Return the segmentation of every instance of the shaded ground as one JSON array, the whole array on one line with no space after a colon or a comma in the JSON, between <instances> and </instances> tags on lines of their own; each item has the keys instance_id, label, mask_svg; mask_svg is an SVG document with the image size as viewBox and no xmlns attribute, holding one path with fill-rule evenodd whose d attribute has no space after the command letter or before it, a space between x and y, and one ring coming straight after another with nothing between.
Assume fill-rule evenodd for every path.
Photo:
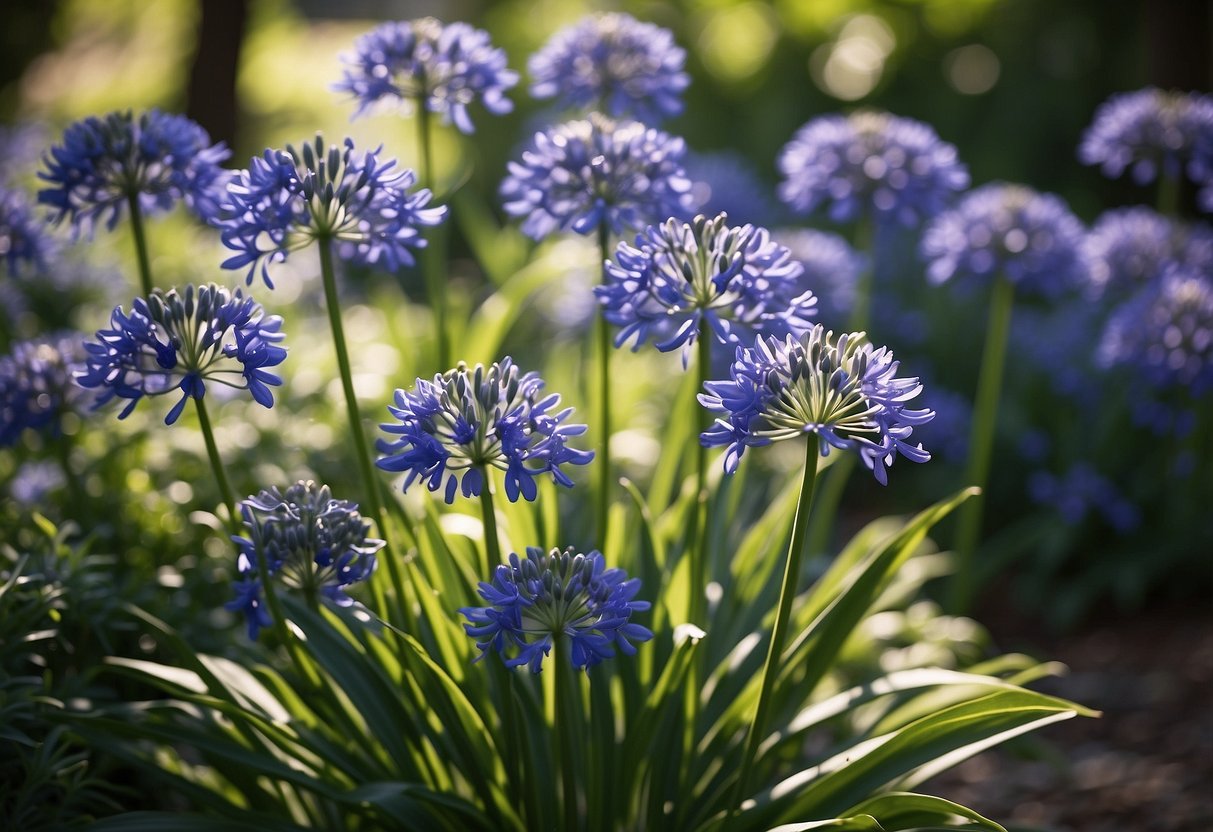
<instances>
[{"instance_id":1,"label":"shaded ground","mask_svg":"<svg viewBox=\"0 0 1213 832\"><path fill-rule=\"evenodd\" d=\"M1071 699L1102 711L1102 719L1074 719L1044 728L1035 739L979 755L918 789L955 799L1012 828L1045 829L1055 832L1210 832L1213 828L1213 600L1200 606L1154 609L1124 619L1096 622L1067 637L1048 637L1021 620L983 621L993 631L999 648L1062 661L1071 668L1067 676L1034 685L1039 690Z\"/></svg>"}]
</instances>

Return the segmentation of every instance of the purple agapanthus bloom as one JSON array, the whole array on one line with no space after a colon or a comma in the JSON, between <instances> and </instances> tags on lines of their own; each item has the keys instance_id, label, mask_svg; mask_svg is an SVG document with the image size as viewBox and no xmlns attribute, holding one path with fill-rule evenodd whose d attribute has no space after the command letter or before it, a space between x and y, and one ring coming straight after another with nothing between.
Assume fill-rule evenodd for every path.
<instances>
[{"instance_id":1,"label":"purple agapanthus bloom","mask_svg":"<svg viewBox=\"0 0 1213 832\"><path fill-rule=\"evenodd\" d=\"M1137 206L1107 211L1099 217L1086 239L1084 247L1090 267L1090 293L1094 298L1108 294L1118 297L1134 292L1156 278L1172 263L1206 273L1213 271L1213 231L1202 225L1189 225L1177 222L1147 207Z\"/></svg>"},{"instance_id":2,"label":"purple agapanthus bloom","mask_svg":"<svg viewBox=\"0 0 1213 832\"><path fill-rule=\"evenodd\" d=\"M730 227L724 214L709 219L701 215L688 224L671 219L638 235L634 245L620 242L615 257L606 264L606 282L594 290L602 306L605 319L619 329L614 341L617 348L633 338L635 350L651 337L661 352L681 348L685 367L702 322L706 322L714 339L723 344L737 344L757 333L798 335L808 329L816 309L816 298L798 284L803 269L786 248L772 241L767 230L749 225Z\"/></svg>"},{"instance_id":3,"label":"purple agapanthus bloom","mask_svg":"<svg viewBox=\"0 0 1213 832\"><path fill-rule=\"evenodd\" d=\"M54 240L49 233L45 222L35 217L28 202L21 192L0 187L0 257L9 276L21 277L44 271L57 248Z\"/></svg>"},{"instance_id":4,"label":"purple agapanthus bloom","mask_svg":"<svg viewBox=\"0 0 1213 832\"><path fill-rule=\"evenodd\" d=\"M1200 183L1201 176L1191 169L1200 145L1213 139L1213 97L1202 94L1165 91L1151 87L1136 91L1114 95L1101 105L1083 137L1078 154L1083 164L1098 165L1107 177L1119 177L1128 168L1137 184L1147 184L1162 175L1173 180L1187 174Z\"/></svg>"},{"instance_id":5,"label":"purple agapanthus bloom","mask_svg":"<svg viewBox=\"0 0 1213 832\"><path fill-rule=\"evenodd\" d=\"M967 194L956 207L937 216L925 231L920 250L928 265L927 278L936 285L954 279L991 278L1002 275L1022 291L1054 297L1087 281L1087 262L1083 254L1085 228L1060 198L1051 194L1040 194L1025 186L992 183Z\"/></svg>"},{"instance_id":6,"label":"purple agapanthus bloom","mask_svg":"<svg viewBox=\"0 0 1213 832\"><path fill-rule=\"evenodd\" d=\"M570 488L573 484L560 465L586 465L594 454L567 446L568 438L585 433L585 425L562 423L572 414L572 408L558 409L560 395L540 396L544 383L535 372L521 374L509 357L486 368L478 363L473 369L462 363L457 368L435 376L432 383L418 378L412 391L396 390L395 405L387 408L400 422L381 424L382 430L398 439L381 439L377 445L384 454L375 464L384 471L405 472L404 491L419 477L432 492L445 485L444 499L452 504L459 486L465 498L480 495L488 467L504 471L506 493L511 502L537 498L537 478L548 473L556 483Z\"/></svg>"},{"instance_id":7,"label":"purple agapanthus bloom","mask_svg":"<svg viewBox=\"0 0 1213 832\"><path fill-rule=\"evenodd\" d=\"M842 323L850 316L855 300L857 282L862 271L868 267L866 257L856 251L839 235L812 229L777 229L772 232L773 239L788 248L793 259L802 264L805 272L800 280L801 286L813 292L819 301L819 316L825 324Z\"/></svg>"},{"instance_id":8,"label":"purple agapanthus bloom","mask_svg":"<svg viewBox=\"0 0 1213 832\"><path fill-rule=\"evenodd\" d=\"M96 408L115 398L129 400L118 418L128 417L141 398L180 392L181 397L165 417L166 425L175 423L189 398L202 399L208 382L248 391L256 402L268 408L274 404L270 386L281 385L281 378L268 370L284 361L287 351L280 345L282 317L268 316L252 298L213 284L154 292L147 298L135 298L129 315L117 306L111 315L111 328L97 332L97 342L86 343L87 365L76 377L81 386L100 390Z\"/></svg>"},{"instance_id":9,"label":"purple agapanthus bloom","mask_svg":"<svg viewBox=\"0 0 1213 832\"><path fill-rule=\"evenodd\" d=\"M1186 387L1199 396L1213 389L1213 281L1209 276L1173 265L1155 282L1147 286L1119 308L1108 320L1098 347L1097 362L1105 368L1124 365L1136 368L1150 384L1159 388Z\"/></svg>"},{"instance_id":10,"label":"purple agapanthus bloom","mask_svg":"<svg viewBox=\"0 0 1213 832\"><path fill-rule=\"evenodd\" d=\"M554 98L561 104L572 109L595 110L616 117L631 117L650 124L680 114L683 108L681 97L691 80L684 70L686 52L675 43L670 31L622 13L602 13L589 16L558 32L528 60L528 68L532 81L531 94L538 99Z\"/></svg>"},{"instance_id":11,"label":"purple agapanthus bloom","mask_svg":"<svg viewBox=\"0 0 1213 832\"><path fill-rule=\"evenodd\" d=\"M327 146L321 136L298 149L288 145L285 150L267 149L262 156L252 158L249 169L238 172L229 187L223 219L218 222L224 244L238 253L221 264L228 269L247 269L246 282L251 284L258 269L269 288L273 286L268 273L269 263L286 261L288 254L321 239L332 241L340 257L365 265L380 265L391 271L415 263L411 250L425 246L419 227L439 224L447 214L446 206L430 208L431 191L424 189L409 191L416 179L412 170L397 169L395 160L381 160L378 150L358 154L348 137L342 147Z\"/></svg>"},{"instance_id":12,"label":"purple agapanthus bloom","mask_svg":"<svg viewBox=\"0 0 1213 832\"><path fill-rule=\"evenodd\" d=\"M774 200L772 188L761 180L753 165L739 153L728 151L707 153L688 152L685 162L686 175L692 182L691 195L698 212L710 216L725 212L734 222L768 226L782 218L781 206Z\"/></svg>"},{"instance_id":13,"label":"purple agapanthus bloom","mask_svg":"<svg viewBox=\"0 0 1213 832\"><path fill-rule=\"evenodd\" d=\"M240 510L247 536L232 536L238 548L237 569L241 579L234 584L235 597L225 608L245 615L250 639L256 640L260 630L272 624L264 599L260 566L262 561L272 578L312 599L324 598L339 606L350 606L354 601L346 593L348 586L369 579L377 564L376 554L384 545L384 541L368 537L370 526L357 511L357 504L333 498L330 488L309 480L297 482L283 492L274 486L240 502Z\"/></svg>"},{"instance_id":14,"label":"purple agapanthus bloom","mask_svg":"<svg viewBox=\"0 0 1213 832\"><path fill-rule=\"evenodd\" d=\"M538 241L559 230L593 235L604 224L615 234L631 233L671 217L686 218L694 212L690 183L681 164L686 150L683 140L636 122L617 122L594 113L588 119L569 122L537 134L519 162L509 162L509 174L500 187L506 213L523 219L522 232Z\"/></svg>"},{"instance_id":15,"label":"purple agapanthus bloom","mask_svg":"<svg viewBox=\"0 0 1213 832\"><path fill-rule=\"evenodd\" d=\"M954 146L942 140L928 124L882 112L860 111L849 116L829 115L816 118L805 124L783 150L777 163L785 179L779 188L779 197L796 211L807 214L824 207L831 221L848 222L867 216L879 223L893 223L915 228L945 208L953 195L969 186L969 175Z\"/></svg>"},{"instance_id":16,"label":"purple agapanthus bloom","mask_svg":"<svg viewBox=\"0 0 1213 832\"><path fill-rule=\"evenodd\" d=\"M1034 503L1055 509L1067 524L1077 526L1090 514L1097 510L1115 530L1123 534L1133 531L1141 522L1140 510L1120 492L1114 484L1089 463L1080 462L1073 465L1060 477L1046 470L1035 471L1028 479L1028 492Z\"/></svg>"},{"instance_id":17,"label":"purple agapanthus bloom","mask_svg":"<svg viewBox=\"0 0 1213 832\"><path fill-rule=\"evenodd\" d=\"M102 117L90 117L67 127L61 145L53 146L44 160L46 168L37 175L49 185L38 193L38 202L50 206L55 223L67 218L77 232L91 233L94 223L104 215L107 228L113 230L131 198L136 199L142 214L171 209L180 200L206 223L214 221L229 172L219 166L231 153L222 143L211 145L207 131L187 118L152 109L136 118L129 112L115 112Z\"/></svg>"},{"instance_id":18,"label":"purple agapanthus bloom","mask_svg":"<svg viewBox=\"0 0 1213 832\"><path fill-rule=\"evenodd\" d=\"M587 669L613 656L615 646L626 655L635 655L634 642L643 642L653 638L649 629L630 621L631 614L649 609L649 602L633 600L640 588L639 579L629 579L621 568L606 569L604 558L597 550L582 555L571 548L546 552L531 546L523 559L511 552L508 563L497 566L491 583L480 582L478 592L489 606L464 608L459 611L471 622L464 625L467 634L475 639L480 653L476 662L495 650L508 668L527 666L533 674L541 673L543 659L549 654L557 640L568 640L570 655L559 657L560 662L569 659L575 669Z\"/></svg>"},{"instance_id":19,"label":"purple agapanthus bloom","mask_svg":"<svg viewBox=\"0 0 1213 832\"><path fill-rule=\"evenodd\" d=\"M74 382L73 375L84 366L85 354L82 337L78 333L61 332L14 344L8 354L0 357L0 447L14 445L26 429L58 435L63 417L68 413L84 410L92 396Z\"/></svg>"},{"instance_id":20,"label":"purple agapanthus bloom","mask_svg":"<svg viewBox=\"0 0 1213 832\"><path fill-rule=\"evenodd\" d=\"M758 337L753 348L739 347L728 380L708 381L698 399L709 411L724 415L699 437L705 447L727 446L723 467L728 474L734 472L746 448L766 445L779 440L813 435L823 457L832 448L855 451L881 484L887 484L887 470L898 454L918 463L930 460L930 453L909 441L913 428L931 420L935 414L930 409L912 410L906 404L923 389L917 378L896 378L899 364L885 346L875 350L862 333L845 333L837 337L818 325L800 338Z\"/></svg>"},{"instance_id":21,"label":"purple agapanthus bloom","mask_svg":"<svg viewBox=\"0 0 1213 832\"><path fill-rule=\"evenodd\" d=\"M359 103L356 117L382 103L403 107L407 110L420 104L428 111L440 115L444 122L453 122L462 133L471 134L474 130L467 108L478 99L489 112L498 115L511 112L513 105L504 93L518 82L518 74L507 68L506 52L493 46L488 34L465 23L444 23L433 18L421 18L416 20L384 23L357 39L354 54L343 56L347 67L342 80L334 86L337 91L351 93Z\"/></svg>"}]
</instances>

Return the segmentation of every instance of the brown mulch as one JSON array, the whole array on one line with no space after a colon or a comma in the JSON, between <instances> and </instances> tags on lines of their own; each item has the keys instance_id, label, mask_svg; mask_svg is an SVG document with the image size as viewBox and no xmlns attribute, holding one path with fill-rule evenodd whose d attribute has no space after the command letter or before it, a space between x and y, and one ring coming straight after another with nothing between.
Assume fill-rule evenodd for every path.
<instances>
[{"instance_id":1,"label":"brown mulch","mask_svg":"<svg viewBox=\"0 0 1213 832\"><path fill-rule=\"evenodd\" d=\"M1029 739L978 755L917 789L961 802L1012 828L1043 829L1052 832L1210 832L1213 828L1213 600L1197 605L1158 608L1121 619L1093 622L1072 635L1056 637L1033 631L1034 624L1001 616L1005 620L987 623L1002 651L1016 650L1069 665L1069 674L1034 685L1036 689L1078 702L1104 712L1100 719L1077 718L1047 727Z\"/></svg>"}]
</instances>

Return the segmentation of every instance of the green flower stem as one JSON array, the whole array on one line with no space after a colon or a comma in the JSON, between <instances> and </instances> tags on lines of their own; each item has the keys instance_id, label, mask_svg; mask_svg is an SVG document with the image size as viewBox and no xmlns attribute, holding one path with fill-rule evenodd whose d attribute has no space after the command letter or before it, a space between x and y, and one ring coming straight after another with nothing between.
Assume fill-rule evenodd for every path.
<instances>
[{"instance_id":1,"label":"green flower stem","mask_svg":"<svg viewBox=\"0 0 1213 832\"><path fill-rule=\"evenodd\" d=\"M142 214L137 193L128 193L127 200L130 216L130 221L140 276L140 283L143 295L146 298L150 296L154 288L151 271Z\"/></svg>"},{"instance_id":2,"label":"green flower stem","mask_svg":"<svg viewBox=\"0 0 1213 832\"><path fill-rule=\"evenodd\" d=\"M1181 183L1179 177L1160 172L1156 197L1156 206L1159 213L1172 218L1177 218L1179 214L1180 188Z\"/></svg>"},{"instance_id":3,"label":"green flower stem","mask_svg":"<svg viewBox=\"0 0 1213 832\"><path fill-rule=\"evenodd\" d=\"M857 279L853 304L848 324L849 331L866 331L870 322L873 288L877 271L877 261L880 244L877 221L872 217L865 214L857 221L854 239L854 249L861 254L868 254L868 267L860 271Z\"/></svg>"},{"instance_id":4,"label":"green flower stem","mask_svg":"<svg viewBox=\"0 0 1213 832\"><path fill-rule=\"evenodd\" d=\"M970 437L970 446L964 484L985 489L988 479L1010 323L1014 304L1014 286L1004 275L995 278ZM975 590L974 557L981 531L984 496L980 493L960 508L956 541L958 567L952 583L950 611L954 614L962 614L967 610Z\"/></svg>"},{"instance_id":5,"label":"green flower stem","mask_svg":"<svg viewBox=\"0 0 1213 832\"><path fill-rule=\"evenodd\" d=\"M496 515L492 492L490 471L482 467L483 483L480 496L485 539L484 554L484 559L481 570L482 580L492 582L496 567L502 563Z\"/></svg>"},{"instance_id":6,"label":"green flower stem","mask_svg":"<svg viewBox=\"0 0 1213 832\"><path fill-rule=\"evenodd\" d=\"M214 436L213 431L203 398L195 398L194 400L201 430L203 435L210 463L223 499L228 511L228 524L231 531L236 534L240 529L241 519L237 509L237 504L223 465Z\"/></svg>"},{"instance_id":7,"label":"green flower stem","mask_svg":"<svg viewBox=\"0 0 1213 832\"><path fill-rule=\"evenodd\" d=\"M447 317L447 305L444 285L441 278L439 258L433 257L432 247L428 246L420 251L420 259L430 305L433 311L438 365L441 371L447 369L451 362ZM419 184L424 188L434 189L434 175L432 159L431 116L423 100L416 101L417 115L416 119L420 157Z\"/></svg>"},{"instance_id":8,"label":"green flower stem","mask_svg":"<svg viewBox=\"0 0 1213 832\"><path fill-rule=\"evenodd\" d=\"M765 733L774 696L774 689L784 646L787 637L792 607L796 595L802 560L807 522L811 511L817 473L818 453L818 440L814 434L807 437L803 478L800 495L794 519L776 617L764 667L757 706L748 734L742 762L730 806L730 815L736 812L745 796L756 759L758 749Z\"/></svg>"},{"instance_id":9,"label":"green flower stem","mask_svg":"<svg viewBox=\"0 0 1213 832\"><path fill-rule=\"evenodd\" d=\"M380 529L386 532L387 527L379 492L379 485L372 466L370 449L364 431L353 384L351 367L342 324L341 309L337 293L330 238L319 238L318 243L327 310L340 372L351 433L354 439L355 451L369 513ZM392 552L391 541L385 544L384 556L390 579L402 617L408 621L406 598L398 563ZM386 599L381 582L371 582L379 609L387 613Z\"/></svg>"},{"instance_id":10,"label":"green flower stem","mask_svg":"<svg viewBox=\"0 0 1213 832\"><path fill-rule=\"evenodd\" d=\"M597 340L599 357L598 426L600 437L598 460L597 524L600 549L605 552L607 548L612 470L610 455L611 425L610 392L610 368L612 348L610 327L603 316L599 315L596 320ZM610 229L603 221L598 228L598 239L602 268L602 285L607 283L605 264L609 257Z\"/></svg>"},{"instance_id":11,"label":"green flower stem","mask_svg":"<svg viewBox=\"0 0 1213 832\"><path fill-rule=\"evenodd\" d=\"M555 723L552 729L558 744L557 752L562 784L562 800L565 830L580 830L577 787L578 773L576 746L577 735L584 728L577 719L575 669L572 664L572 646L566 635L560 634L554 640L553 651L556 665L555 690Z\"/></svg>"}]
</instances>

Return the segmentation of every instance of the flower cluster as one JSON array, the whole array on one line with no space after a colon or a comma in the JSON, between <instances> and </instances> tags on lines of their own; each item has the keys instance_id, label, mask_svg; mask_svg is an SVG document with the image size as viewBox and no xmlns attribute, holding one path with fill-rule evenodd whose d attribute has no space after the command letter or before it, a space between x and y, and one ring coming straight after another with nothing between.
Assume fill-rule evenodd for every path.
<instances>
[{"instance_id":1,"label":"flower cluster","mask_svg":"<svg viewBox=\"0 0 1213 832\"><path fill-rule=\"evenodd\" d=\"M812 229L783 229L772 232L776 241L788 248L793 258L805 268L801 283L819 299L819 314L825 323L842 322L850 315L855 302L856 288L860 273L867 267L865 256L856 252L841 236Z\"/></svg>"},{"instance_id":2,"label":"flower cluster","mask_svg":"<svg viewBox=\"0 0 1213 832\"><path fill-rule=\"evenodd\" d=\"M0 257L9 276L18 277L40 272L45 269L56 248L54 241L47 232L45 223L35 218L29 204L20 192L0 187Z\"/></svg>"},{"instance_id":3,"label":"flower cluster","mask_svg":"<svg viewBox=\"0 0 1213 832\"><path fill-rule=\"evenodd\" d=\"M376 552L383 547L384 541L367 537L370 527L357 510L357 504L333 498L328 486L319 486L311 480L297 482L283 492L274 486L240 502L240 512L249 537L232 536L239 549L237 568L241 579L234 584L235 598L226 605L228 610L245 614L250 639L256 640L261 629L270 625L271 621L264 602L260 568L263 560L267 573L311 599L324 598L342 607L354 603L346 593L346 588L371 576L377 564Z\"/></svg>"},{"instance_id":4,"label":"flower cluster","mask_svg":"<svg viewBox=\"0 0 1213 832\"><path fill-rule=\"evenodd\" d=\"M1119 296L1135 291L1159 276L1169 264L1176 263L1195 270L1207 272L1213 269L1213 231L1204 226L1181 224L1144 206L1110 210L1099 217L1086 239L1084 246L1090 269L1090 292L1095 298L1107 294Z\"/></svg>"},{"instance_id":5,"label":"flower cluster","mask_svg":"<svg viewBox=\"0 0 1213 832\"><path fill-rule=\"evenodd\" d=\"M627 116L651 123L680 114L683 108L681 96L691 81L684 69L686 54L676 43L668 30L621 13L605 13L589 16L555 34L548 43L529 59L528 68L532 81L531 93L536 99L556 98L559 103L569 108L600 111L615 117Z\"/></svg>"},{"instance_id":6,"label":"flower cluster","mask_svg":"<svg viewBox=\"0 0 1213 832\"><path fill-rule=\"evenodd\" d=\"M1128 168L1137 184L1147 184L1161 175L1173 179L1181 177L1190 168L1201 145L1213 138L1213 97L1192 93L1170 92L1151 87L1129 93L1114 95L1099 107L1081 142L1078 155L1083 164L1099 166L1107 177L1119 177Z\"/></svg>"},{"instance_id":7,"label":"flower cluster","mask_svg":"<svg viewBox=\"0 0 1213 832\"><path fill-rule=\"evenodd\" d=\"M1028 480L1028 494L1036 504L1053 507L1068 525L1078 525L1091 513L1098 511L1109 525L1121 533L1128 533L1140 524L1141 517L1139 509L1117 489L1114 483L1101 474L1090 463L1080 462L1073 465L1060 477L1044 469L1034 472Z\"/></svg>"},{"instance_id":8,"label":"flower cluster","mask_svg":"<svg viewBox=\"0 0 1213 832\"><path fill-rule=\"evenodd\" d=\"M135 298L129 316L119 305L111 315L111 329L98 331L95 342L86 343L87 365L76 377L80 385L101 390L96 403L97 408L115 398L129 400L118 418L128 417L141 398L180 391L181 397L166 416L166 425L175 423L189 398L203 399L208 381L249 392L255 401L268 408L274 404L269 386L281 384L281 379L268 370L284 361L286 350L277 344L283 339L280 316L268 316L253 299L214 284L165 291L157 290L147 298Z\"/></svg>"},{"instance_id":9,"label":"flower cluster","mask_svg":"<svg viewBox=\"0 0 1213 832\"><path fill-rule=\"evenodd\" d=\"M621 568L606 569L603 556L597 551L577 555L572 548L545 552L531 546L523 559L511 552L508 563L497 566L491 583L480 582L478 593L490 606L460 609L470 623L464 625L480 651L477 661L493 650L502 657L507 667L527 666L533 673L541 673L543 661L557 640L568 639L572 667L585 670L614 655L615 645L627 656L637 652L631 641L643 642L653 638L649 629L630 621L631 614L649 609L649 602L633 600L641 585L638 579L629 580ZM507 650L516 654L507 659Z\"/></svg>"},{"instance_id":10,"label":"flower cluster","mask_svg":"<svg viewBox=\"0 0 1213 832\"><path fill-rule=\"evenodd\" d=\"M510 112L513 105L504 93L518 82L518 74L507 68L505 51L493 46L487 33L464 23L443 23L433 18L422 18L417 20L385 23L357 39L354 54L343 56L347 66L342 80L335 85L335 90L352 94L359 103L358 116L380 103L424 107L467 134L475 132L466 108L479 99L488 111L498 115Z\"/></svg>"},{"instance_id":11,"label":"flower cluster","mask_svg":"<svg viewBox=\"0 0 1213 832\"><path fill-rule=\"evenodd\" d=\"M567 446L567 438L585 433L585 425L563 423L572 412L572 408L556 410L561 398L555 394L539 398L544 383L536 373L521 374L509 357L486 368L478 363L473 369L462 363L455 369L435 376L431 383L418 378L412 391L395 390L395 405L387 408L400 422L381 424L383 431L400 439L378 441L378 447L385 455L375 463L384 471L405 472L404 491L420 477L432 492L445 485L444 499L452 504L459 485L465 497L480 495L488 467L504 471L507 497L515 503L520 495L530 501L537 497L536 478L548 473L557 484L570 488L573 484L560 465L586 465L594 454Z\"/></svg>"},{"instance_id":12,"label":"flower cluster","mask_svg":"<svg viewBox=\"0 0 1213 832\"><path fill-rule=\"evenodd\" d=\"M769 186L761 180L753 165L741 154L730 151L708 153L688 152L685 162L686 175L692 182L691 195L698 212L708 215L726 213L736 222L768 226L781 219L784 212L772 198Z\"/></svg>"},{"instance_id":13,"label":"flower cluster","mask_svg":"<svg viewBox=\"0 0 1213 832\"><path fill-rule=\"evenodd\" d=\"M725 415L699 437L705 447L727 446L723 467L728 474L734 472L746 447L766 445L776 441L815 433L821 455L828 455L830 447L856 451L880 484L887 484L887 470L898 453L916 463L931 459L922 446L908 443L914 427L932 420L933 410L909 410L906 403L923 389L917 378L896 378L899 364L885 346L875 350L862 333L845 333L836 338L819 324L800 338L758 337L753 348L739 347L728 380L708 381L698 401L710 411Z\"/></svg>"},{"instance_id":14,"label":"flower cluster","mask_svg":"<svg viewBox=\"0 0 1213 832\"><path fill-rule=\"evenodd\" d=\"M76 230L90 232L97 219L107 213L106 228L113 230L129 200L136 199L142 213L169 210L179 199L206 223L215 220L229 172L219 166L231 153L222 143L211 146L207 132L186 117L150 110L136 119L131 112L115 112L102 117L90 117L67 127L61 145L52 147L38 176L51 185L38 193L38 201L51 207L55 223L68 217Z\"/></svg>"},{"instance_id":15,"label":"flower cluster","mask_svg":"<svg viewBox=\"0 0 1213 832\"><path fill-rule=\"evenodd\" d=\"M379 264L392 271L415 263L410 249L425 247L418 227L437 225L447 214L446 206L427 208L431 198L430 190L409 191L416 178L410 169L397 170L395 160L380 160L379 149L359 155L348 137L342 148L327 145L319 136L298 150L289 144L285 150L267 149L261 157L253 157L247 170L239 171L229 186L224 218L218 222L224 244L238 253L221 264L228 269L247 269L246 281L251 284L259 267L266 285L273 288L268 272L270 262L284 262L289 254L319 239L335 241L340 257L367 265Z\"/></svg>"},{"instance_id":16,"label":"flower cluster","mask_svg":"<svg viewBox=\"0 0 1213 832\"><path fill-rule=\"evenodd\" d=\"M1159 388L1182 386L1199 395L1213 388L1213 283L1208 276L1172 265L1164 275L1121 306L1108 321L1098 347L1097 362L1105 368L1121 365L1135 366L1150 383Z\"/></svg>"},{"instance_id":17,"label":"flower cluster","mask_svg":"<svg viewBox=\"0 0 1213 832\"><path fill-rule=\"evenodd\" d=\"M833 115L818 117L805 124L783 150L777 162L785 180L779 187L779 197L795 210L806 214L825 206L831 219L838 222L852 221L866 215L879 222L896 223L913 228L942 210L954 193L965 189L969 183L968 169L959 160L954 146L941 140L930 125L880 112L860 111L849 116Z\"/></svg>"},{"instance_id":18,"label":"flower cluster","mask_svg":"<svg viewBox=\"0 0 1213 832\"><path fill-rule=\"evenodd\" d=\"M691 185L682 166L686 146L682 140L634 121L617 122L593 113L588 119L572 121L536 134L530 147L523 152L521 161L509 162L509 174L500 187L506 213L524 218L522 232L538 241L559 230L593 235L603 224L616 234L635 231L670 217L683 218L693 213Z\"/></svg>"},{"instance_id":19,"label":"flower cluster","mask_svg":"<svg viewBox=\"0 0 1213 832\"><path fill-rule=\"evenodd\" d=\"M81 410L86 406L83 400L88 394L73 381L74 374L84 365L83 341L78 334L64 332L16 343L8 354L0 357L0 447L10 446L16 443L26 429L58 435L62 417L69 411Z\"/></svg>"},{"instance_id":20,"label":"flower cluster","mask_svg":"<svg viewBox=\"0 0 1213 832\"><path fill-rule=\"evenodd\" d=\"M798 335L808 329L816 307L816 298L797 284L803 269L786 248L772 241L767 230L753 226L729 227L725 214L709 219L701 215L688 224L672 219L638 234L635 246L620 242L615 258L606 264L607 283L594 289L608 322L621 328L614 341L617 347L634 338L634 350L652 336L661 352L682 348L684 367L703 321L720 343L737 343L757 332Z\"/></svg>"},{"instance_id":21,"label":"flower cluster","mask_svg":"<svg viewBox=\"0 0 1213 832\"><path fill-rule=\"evenodd\" d=\"M928 278L936 285L955 278L989 278L1002 275L1020 290L1052 297L1086 281L1087 271L1083 250L1085 229L1060 198L1050 194L1040 194L1024 186L993 183L968 193L956 207L936 217L924 234L921 246L922 255L928 262Z\"/></svg>"}]
</instances>

